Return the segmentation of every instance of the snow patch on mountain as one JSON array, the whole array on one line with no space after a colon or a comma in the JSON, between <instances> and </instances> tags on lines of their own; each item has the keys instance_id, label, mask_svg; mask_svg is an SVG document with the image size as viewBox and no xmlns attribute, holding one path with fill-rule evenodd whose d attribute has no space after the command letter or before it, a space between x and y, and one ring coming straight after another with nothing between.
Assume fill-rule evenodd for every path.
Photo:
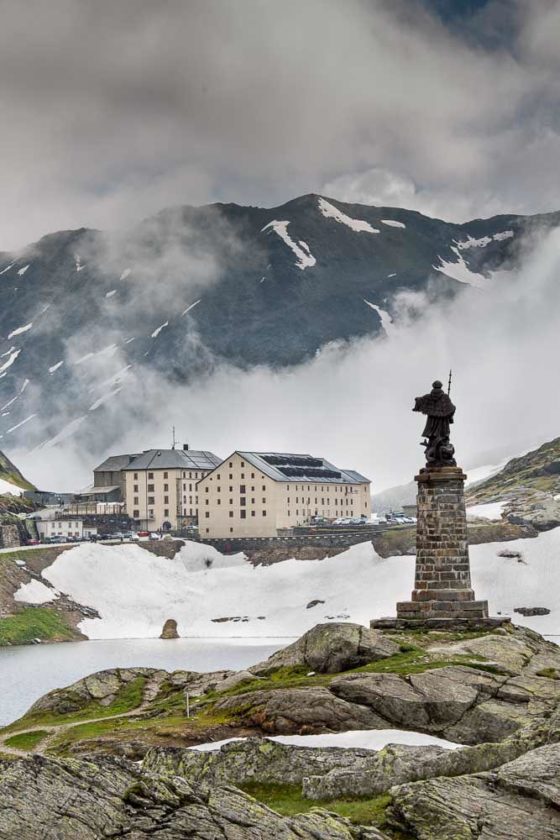
<instances>
[{"instance_id":1,"label":"snow patch on mountain","mask_svg":"<svg viewBox=\"0 0 560 840\"><path fill-rule=\"evenodd\" d=\"M498 232L491 236L486 236L476 239L470 236L465 240L455 243L460 250L466 250L472 248L480 248L485 247L493 241L501 241L513 237L515 233L511 230Z\"/></svg>"},{"instance_id":2,"label":"snow patch on mountain","mask_svg":"<svg viewBox=\"0 0 560 840\"><path fill-rule=\"evenodd\" d=\"M4 268L0 271L0 275L2 275L10 270L15 264L14 262L13 262L9 264Z\"/></svg>"},{"instance_id":3,"label":"snow patch on mountain","mask_svg":"<svg viewBox=\"0 0 560 840\"><path fill-rule=\"evenodd\" d=\"M75 258L75 262L76 272L79 272L85 268L86 267L82 264L80 255L76 253Z\"/></svg>"},{"instance_id":4,"label":"snow patch on mountain","mask_svg":"<svg viewBox=\"0 0 560 840\"><path fill-rule=\"evenodd\" d=\"M114 289L109 291L105 294L105 298L109 298L113 297L116 293L116 291L118 290Z\"/></svg>"},{"instance_id":5,"label":"snow patch on mountain","mask_svg":"<svg viewBox=\"0 0 560 840\"><path fill-rule=\"evenodd\" d=\"M197 306L201 301L201 299L199 299L194 302L184 309L180 316L182 316L186 315L186 314Z\"/></svg>"},{"instance_id":6,"label":"snow patch on mountain","mask_svg":"<svg viewBox=\"0 0 560 840\"><path fill-rule=\"evenodd\" d=\"M20 588L14 595L14 600L25 603L34 604L43 604L55 600L59 597L59 593L55 590L47 586L43 583L33 578L29 583L23 584Z\"/></svg>"},{"instance_id":7,"label":"snow patch on mountain","mask_svg":"<svg viewBox=\"0 0 560 840\"><path fill-rule=\"evenodd\" d=\"M130 268L126 268L121 274L119 278L120 281L124 280L131 274L131 270Z\"/></svg>"},{"instance_id":8,"label":"snow patch on mountain","mask_svg":"<svg viewBox=\"0 0 560 840\"><path fill-rule=\"evenodd\" d=\"M86 414L74 419L64 426L56 435L49 439L44 441L36 446L32 451L51 448L68 439L76 432L86 418Z\"/></svg>"},{"instance_id":9,"label":"snow patch on mountain","mask_svg":"<svg viewBox=\"0 0 560 840\"><path fill-rule=\"evenodd\" d=\"M406 225L400 221L394 220L382 219L381 221L384 225L397 228L405 229Z\"/></svg>"},{"instance_id":10,"label":"snow patch on mountain","mask_svg":"<svg viewBox=\"0 0 560 840\"><path fill-rule=\"evenodd\" d=\"M64 363L63 359L55 364L48 368L49 374L52 374L58 370Z\"/></svg>"},{"instance_id":11,"label":"snow patch on mountain","mask_svg":"<svg viewBox=\"0 0 560 840\"><path fill-rule=\"evenodd\" d=\"M13 495L17 496L21 496L23 492L23 489L16 485L15 485L8 481L0 478L0 494L4 495L5 494Z\"/></svg>"},{"instance_id":12,"label":"snow patch on mountain","mask_svg":"<svg viewBox=\"0 0 560 840\"><path fill-rule=\"evenodd\" d=\"M169 326L169 321L166 321L154 330L151 335L151 338L155 339L160 333L163 329Z\"/></svg>"},{"instance_id":13,"label":"snow patch on mountain","mask_svg":"<svg viewBox=\"0 0 560 840\"><path fill-rule=\"evenodd\" d=\"M7 430L6 434L7 434L11 433L30 422L32 419L36 417L36 413L33 413L17 424Z\"/></svg>"},{"instance_id":14,"label":"snow patch on mountain","mask_svg":"<svg viewBox=\"0 0 560 840\"><path fill-rule=\"evenodd\" d=\"M116 395L122 390L122 385L113 390L108 392L100 397L89 407L89 412L94 411L106 402Z\"/></svg>"},{"instance_id":15,"label":"snow patch on mountain","mask_svg":"<svg viewBox=\"0 0 560 840\"><path fill-rule=\"evenodd\" d=\"M507 501L501 501L469 506L466 510L467 516L487 519L492 520L499 520L501 517Z\"/></svg>"},{"instance_id":16,"label":"snow patch on mountain","mask_svg":"<svg viewBox=\"0 0 560 840\"><path fill-rule=\"evenodd\" d=\"M379 230L375 228L367 221L353 218L345 214L323 198L318 198L318 205L323 216L327 218L331 218L340 223L345 225L356 232L366 232L376 234L380 234Z\"/></svg>"},{"instance_id":17,"label":"snow patch on mountain","mask_svg":"<svg viewBox=\"0 0 560 840\"><path fill-rule=\"evenodd\" d=\"M18 272L17 272L19 276L23 276L26 273L30 266L30 264L28 264L18 270Z\"/></svg>"},{"instance_id":18,"label":"snow patch on mountain","mask_svg":"<svg viewBox=\"0 0 560 840\"><path fill-rule=\"evenodd\" d=\"M16 360L21 353L21 349L17 349L13 347L1 356L5 357L7 355L8 357L7 361L0 365L0 374L3 375L7 370Z\"/></svg>"},{"instance_id":19,"label":"snow patch on mountain","mask_svg":"<svg viewBox=\"0 0 560 840\"><path fill-rule=\"evenodd\" d=\"M488 283L487 279L483 275L472 272L465 262L464 258L455 245L450 248L456 255L458 259L454 262L443 260L440 256L440 265L432 267L437 271L456 281L482 289L486 287Z\"/></svg>"},{"instance_id":20,"label":"snow patch on mountain","mask_svg":"<svg viewBox=\"0 0 560 840\"><path fill-rule=\"evenodd\" d=\"M382 309L378 305L374 304L366 299L363 299L366 304L378 314L381 321L381 325L384 330L387 334L391 333L394 329L394 324L393 320L387 311Z\"/></svg>"},{"instance_id":21,"label":"snow patch on mountain","mask_svg":"<svg viewBox=\"0 0 560 840\"><path fill-rule=\"evenodd\" d=\"M288 233L287 229L290 221L283 221L273 220L262 228L261 233L267 231L269 232L274 231L294 253L298 259L295 265L302 270L308 267L313 267L316 263L316 259L311 253L308 245L302 239L297 243L292 239Z\"/></svg>"},{"instance_id":22,"label":"snow patch on mountain","mask_svg":"<svg viewBox=\"0 0 560 840\"><path fill-rule=\"evenodd\" d=\"M25 325L19 327L11 331L7 336L8 340L14 337L25 333L29 331L33 326L33 322L30 322Z\"/></svg>"}]
</instances>

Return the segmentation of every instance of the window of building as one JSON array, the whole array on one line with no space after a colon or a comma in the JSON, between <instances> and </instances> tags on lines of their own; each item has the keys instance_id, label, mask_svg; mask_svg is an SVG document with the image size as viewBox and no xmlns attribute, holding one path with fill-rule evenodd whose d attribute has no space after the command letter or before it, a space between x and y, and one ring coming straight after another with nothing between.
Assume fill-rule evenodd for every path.
<instances>
[{"instance_id":1,"label":"window of building","mask_svg":"<svg viewBox=\"0 0 560 840\"><path fill-rule=\"evenodd\" d=\"M205 503L208 507L209 503L209 499L206 499L205 502Z\"/></svg>"},{"instance_id":2,"label":"window of building","mask_svg":"<svg viewBox=\"0 0 560 840\"><path fill-rule=\"evenodd\" d=\"M166 483L163 488L164 490L164 492L168 492L169 487L170 486Z\"/></svg>"},{"instance_id":3,"label":"window of building","mask_svg":"<svg viewBox=\"0 0 560 840\"><path fill-rule=\"evenodd\" d=\"M218 479L216 480L220 480L220 474L217 474L216 478Z\"/></svg>"},{"instance_id":4,"label":"window of building","mask_svg":"<svg viewBox=\"0 0 560 840\"><path fill-rule=\"evenodd\" d=\"M207 493L209 492L209 488L207 485L205 488L205 492Z\"/></svg>"},{"instance_id":5,"label":"window of building","mask_svg":"<svg viewBox=\"0 0 560 840\"><path fill-rule=\"evenodd\" d=\"M230 485L229 488L229 492L233 492L233 486Z\"/></svg>"},{"instance_id":6,"label":"window of building","mask_svg":"<svg viewBox=\"0 0 560 840\"><path fill-rule=\"evenodd\" d=\"M154 505L155 503L155 498L153 497L148 497L148 504L150 505Z\"/></svg>"},{"instance_id":7,"label":"window of building","mask_svg":"<svg viewBox=\"0 0 560 840\"><path fill-rule=\"evenodd\" d=\"M167 509L164 510L164 515L165 517L169 517L169 510Z\"/></svg>"},{"instance_id":8,"label":"window of building","mask_svg":"<svg viewBox=\"0 0 560 840\"><path fill-rule=\"evenodd\" d=\"M241 497L240 498L240 505L242 506L246 506L246 498L247 497L243 496Z\"/></svg>"},{"instance_id":9,"label":"window of building","mask_svg":"<svg viewBox=\"0 0 560 840\"><path fill-rule=\"evenodd\" d=\"M265 491L266 490L266 486L264 485L262 485L262 491Z\"/></svg>"},{"instance_id":10,"label":"window of building","mask_svg":"<svg viewBox=\"0 0 560 840\"><path fill-rule=\"evenodd\" d=\"M262 516L265 517L266 517L267 513L266 510L263 510L262 512Z\"/></svg>"},{"instance_id":11,"label":"window of building","mask_svg":"<svg viewBox=\"0 0 560 840\"><path fill-rule=\"evenodd\" d=\"M217 499L217 505L221 505L221 499Z\"/></svg>"},{"instance_id":12,"label":"window of building","mask_svg":"<svg viewBox=\"0 0 560 840\"><path fill-rule=\"evenodd\" d=\"M291 515L289 509L287 512L287 516L290 517Z\"/></svg>"},{"instance_id":13,"label":"window of building","mask_svg":"<svg viewBox=\"0 0 560 840\"><path fill-rule=\"evenodd\" d=\"M229 479L232 480L233 478L233 474L230 473L229 475Z\"/></svg>"},{"instance_id":14,"label":"window of building","mask_svg":"<svg viewBox=\"0 0 560 840\"><path fill-rule=\"evenodd\" d=\"M266 504L266 498L262 498L262 503L265 504Z\"/></svg>"},{"instance_id":15,"label":"window of building","mask_svg":"<svg viewBox=\"0 0 560 840\"><path fill-rule=\"evenodd\" d=\"M229 511L229 518L233 518L234 514L233 511Z\"/></svg>"},{"instance_id":16,"label":"window of building","mask_svg":"<svg viewBox=\"0 0 560 840\"><path fill-rule=\"evenodd\" d=\"M150 519L153 519L154 515L154 513L153 509L149 509L148 511L148 515Z\"/></svg>"},{"instance_id":17,"label":"window of building","mask_svg":"<svg viewBox=\"0 0 560 840\"><path fill-rule=\"evenodd\" d=\"M243 461L242 460L240 464L242 466L240 467L244 467L245 466L245 462Z\"/></svg>"},{"instance_id":18,"label":"window of building","mask_svg":"<svg viewBox=\"0 0 560 840\"><path fill-rule=\"evenodd\" d=\"M251 504L255 504L255 498L251 498Z\"/></svg>"},{"instance_id":19,"label":"window of building","mask_svg":"<svg viewBox=\"0 0 560 840\"><path fill-rule=\"evenodd\" d=\"M229 462L229 468L232 468L233 465L232 462Z\"/></svg>"},{"instance_id":20,"label":"window of building","mask_svg":"<svg viewBox=\"0 0 560 840\"><path fill-rule=\"evenodd\" d=\"M138 486L136 483L133 488L134 492L137 493L138 491Z\"/></svg>"},{"instance_id":21,"label":"window of building","mask_svg":"<svg viewBox=\"0 0 560 840\"><path fill-rule=\"evenodd\" d=\"M166 471L165 470L163 475L164 479L168 479L168 472Z\"/></svg>"},{"instance_id":22,"label":"window of building","mask_svg":"<svg viewBox=\"0 0 560 840\"><path fill-rule=\"evenodd\" d=\"M244 479L245 478L245 474L243 473L240 474L241 479Z\"/></svg>"},{"instance_id":23,"label":"window of building","mask_svg":"<svg viewBox=\"0 0 560 840\"><path fill-rule=\"evenodd\" d=\"M233 527L230 527L230 533L233 533L234 530Z\"/></svg>"},{"instance_id":24,"label":"window of building","mask_svg":"<svg viewBox=\"0 0 560 840\"><path fill-rule=\"evenodd\" d=\"M134 480L137 480L138 478L138 474L136 471L134 474Z\"/></svg>"},{"instance_id":25,"label":"window of building","mask_svg":"<svg viewBox=\"0 0 560 840\"><path fill-rule=\"evenodd\" d=\"M233 500L231 497L229 500L229 504L232 505L233 505Z\"/></svg>"},{"instance_id":26,"label":"window of building","mask_svg":"<svg viewBox=\"0 0 560 840\"><path fill-rule=\"evenodd\" d=\"M147 487L148 492L154 492L154 484L148 484Z\"/></svg>"},{"instance_id":27,"label":"window of building","mask_svg":"<svg viewBox=\"0 0 560 840\"><path fill-rule=\"evenodd\" d=\"M153 472L149 472L148 475L148 479L153 479L154 477L154 476Z\"/></svg>"},{"instance_id":28,"label":"window of building","mask_svg":"<svg viewBox=\"0 0 560 840\"><path fill-rule=\"evenodd\" d=\"M255 486L251 486L251 491L254 492L255 488Z\"/></svg>"},{"instance_id":29,"label":"window of building","mask_svg":"<svg viewBox=\"0 0 560 840\"><path fill-rule=\"evenodd\" d=\"M255 473L251 473L251 478L254 479L255 477Z\"/></svg>"},{"instance_id":30,"label":"window of building","mask_svg":"<svg viewBox=\"0 0 560 840\"><path fill-rule=\"evenodd\" d=\"M210 515L211 514L207 511L206 513L205 511L205 518L207 518L208 519Z\"/></svg>"},{"instance_id":31,"label":"window of building","mask_svg":"<svg viewBox=\"0 0 560 840\"><path fill-rule=\"evenodd\" d=\"M246 486L245 484L241 484L240 487L240 491L239 489L240 494L245 494L246 492Z\"/></svg>"},{"instance_id":32,"label":"window of building","mask_svg":"<svg viewBox=\"0 0 560 840\"><path fill-rule=\"evenodd\" d=\"M221 492L221 488L220 486L216 486L218 487L216 488L218 493Z\"/></svg>"},{"instance_id":33,"label":"window of building","mask_svg":"<svg viewBox=\"0 0 560 840\"><path fill-rule=\"evenodd\" d=\"M169 504L169 496L164 496L164 504Z\"/></svg>"},{"instance_id":34,"label":"window of building","mask_svg":"<svg viewBox=\"0 0 560 840\"><path fill-rule=\"evenodd\" d=\"M253 518L256 514L254 510L251 511L251 515Z\"/></svg>"},{"instance_id":35,"label":"window of building","mask_svg":"<svg viewBox=\"0 0 560 840\"><path fill-rule=\"evenodd\" d=\"M184 470L182 473L182 477L184 478L186 477L186 473Z\"/></svg>"},{"instance_id":36,"label":"window of building","mask_svg":"<svg viewBox=\"0 0 560 840\"><path fill-rule=\"evenodd\" d=\"M241 510L240 513L240 517L243 519L247 518L246 517L246 510Z\"/></svg>"},{"instance_id":37,"label":"window of building","mask_svg":"<svg viewBox=\"0 0 560 840\"><path fill-rule=\"evenodd\" d=\"M139 510L134 510L133 513L133 518L137 519L138 517L139 519L140 514Z\"/></svg>"},{"instance_id":38,"label":"window of building","mask_svg":"<svg viewBox=\"0 0 560 840\"><path fill-rule=\"evenodd\" d=\"M139 499L138 497L134 497L133 504L138 505L139 503Z\"/></svg>"},{"instance_id":39,"label":"window of building","mask_svg":"<svg viewBox=\"0 0 560 840\"><path fill-rule=\"evenodd\" d=\"M206 528L205 530L208 535L209 532L209 528Z\"/></svg>"}]
</instances>

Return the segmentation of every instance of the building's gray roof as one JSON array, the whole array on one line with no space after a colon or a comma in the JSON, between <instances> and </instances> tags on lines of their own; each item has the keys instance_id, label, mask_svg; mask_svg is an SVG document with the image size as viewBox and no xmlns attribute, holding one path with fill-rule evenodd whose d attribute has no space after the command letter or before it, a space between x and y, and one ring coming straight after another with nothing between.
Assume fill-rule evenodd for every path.
<instances>
[{"instance_id":1,"label":"building's gray roof","mask_svg":"<svg viewBox=\"0 0 560 840\"><path fill-rule=\"evenodd\" d=\"M223 461L212 452L180 449L154 449L143 452L122 469L129 470L168 469L212 470Z\"/></svg>"},{"instance_id":2,"label":"building's gray roof","mask_svg":"<svg viewBox=\"0 0 560 840\"><path fill-rule=\"evenodd\" d=\"M114 486L91 486L81 491L76 495L83 496L107 495L115 491L120 491L119 484Z\"/></svg>"},{"instance_id":3,"label":"building's gray roof","mask_svg":"<svg viewBox=\"0 0 560 840\"><path fill-rule=\"evenodd\" d=\"M238 455L256 467L275 481L286 482L309 482L325 484L358 484L369 483L369 479L352 470L340 470L325 459L307 454L279 453L267 452L263 453L238 451Z\"/></svg>"},{"instance_id":4,"label":"building's gray roof","mask_svg":"<svg viewBox=\"0 0 560 840\"><path fill-rule=\"evenodd\" d=\"M135 458L139 457L138 452L133 454L126 454L111 456L94 469L94 472L102 471L105 472L114 472L122 470Z\"/></svg>"}]
</instances>

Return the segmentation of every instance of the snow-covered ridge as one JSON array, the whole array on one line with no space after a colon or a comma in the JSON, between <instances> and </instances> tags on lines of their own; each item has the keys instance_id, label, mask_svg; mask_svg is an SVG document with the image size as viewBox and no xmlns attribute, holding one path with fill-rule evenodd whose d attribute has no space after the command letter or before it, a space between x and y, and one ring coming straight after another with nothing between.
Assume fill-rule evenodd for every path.
<instances>
[{"instance_id":1,"label":"snow-covered ridge","mask_svg":"<svg viewBox=\"0 0 560 840\"><path fill-rule=\"evenodd\" d=\"M364 220L355 219L347 215L330 203L321 197L318 200L318 206L323 216L327 218L331 218L340 223L345 225L356 232L366 232L376 234L380 234L379 230L375 228L368 222Z\"/></svg>"},{"instance_id":2,"label":"snow-covered ridge","mask_svg":"<svg viewBox=\"0 0 560 840\"><path fill-rule=\"evenodd\" d=\"M292 239L288 233L287 229L290 222L286 221L273 220L262 228L261 233L267 231L273 230L285 243L293 252L297 258L296 266L302 270L308 267L313 267L316 263L316 259L311 253L308 245L302 239L297 243Z\"/></svg>"},{"instance_id":3,"label":"snow-covered ridge","mask_svg":"<svg viewBox=\"0 0 560 840\"><path fill-rule=\"evenodd\" d=\"M30 322L13 330L7 336L8 340L14 337L25 333L29 331L33 326L33 322Z\"/></svg>"}]
</instances>

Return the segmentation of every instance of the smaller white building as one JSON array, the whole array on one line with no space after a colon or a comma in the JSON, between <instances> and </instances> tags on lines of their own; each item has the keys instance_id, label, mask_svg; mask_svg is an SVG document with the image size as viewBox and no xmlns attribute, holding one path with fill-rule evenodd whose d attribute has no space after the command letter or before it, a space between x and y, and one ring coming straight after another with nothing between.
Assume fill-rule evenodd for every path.
<instances>
[{"instance_id":1,"label":"smaller white building","mask_svg":"<svg viewBox=\"0 0 560 840\"><path fill-rule=\"evenodd\" d=\"M82 539L96 532L96 528L84 528L84 520L79 517L69 517L60 509L47 508L36 512L29 517L35 520L40 539L46 539L55 537L65 539Z\"/></svg>"}]
</instances>

